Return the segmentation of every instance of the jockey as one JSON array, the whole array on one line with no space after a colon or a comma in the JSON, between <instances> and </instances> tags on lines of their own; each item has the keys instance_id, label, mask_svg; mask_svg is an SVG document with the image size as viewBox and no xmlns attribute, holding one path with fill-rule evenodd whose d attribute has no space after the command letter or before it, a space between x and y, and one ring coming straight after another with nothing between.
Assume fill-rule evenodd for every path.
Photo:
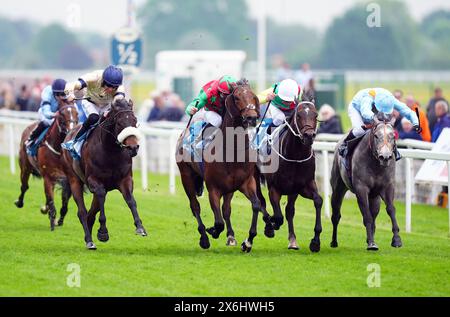
<instances>
[{"instance_id":1,"label":"jockey","mask_svg":"<svg viewBox=\"0 0 450 317\"><path fill-rule=\"evenodd\" d=\"M266 118L271 121L267 131L270 135L270 127L280 127L276 130L282 129L285 125L286 117L290 115L296 106L296 100L301 100L302 94L303 93L302 89L294 79L286 79L273 85L259 94L257 96L261 104L271 101L269 108L268 107Z\"/></svg>"},{"instance_id":2,"label":"jockey","mask_svg":"<svg viewBox=\"0 0 450 317\"><path fill-rule=\"evenodd\" d=\"M212 141L213 136L216 129L220 128L222 121L222 115L224 111L224 104L226 97L232 92L232 88L236 83L237 81L233 76L226 75L217 80L213 80L204 85L198 95L186 108L185 113L194 117L195 121L195 115L200 109L205 108L204 120L206 121L206 125L194 142L194 145L204 138L203 148ZM215 129L207 129L214 127Z\"/></svg>"},{"instance_id":3,"label":"jockey","mask_svg":"<svg viewBox=\"0 0 450 317\"><path fill-rule=\"evenodd\" d=\"M41 102L40 107L38 112L39 116L39 121L38 125L34 128L29 137L25 143L26 147L29 148L46 128L50 126L53 122L55 115L59 108L61 106L68 103L71 100L65 92L66 88L66 81L63 79L57 79L53 81L52 85L49 85L44 88L41 95Z\"/></svg>"},{"instance_id":4,"label":"jockey","mask_svg":"<svg viewBox=\"0 0 450 317\"><path fill-rule=\"evenodd\" d=\"M72 94L78 91L83 91L84 97L81 103L81 106L87 118L78 132L74 139L63 144L64 148L70 151L73 150L74 144L78 141L80 137L88 131L91 126L98 122L101 116L108 112L112 104L118 99L125 97L125 90L123 84L123 73L120 68L110 65L104 71L98 70L84 75L79 78L78 81L68 84L68 93Z\"/></svg>"},{"instance_id":5,"label":"jockey","mask_svg":"<svg viewBox=\"0 0 450 317\"><path fill-rule=\"evenodd\" d=\"M401 115L409 120L413 125L415 129L419 134L421 130L416 113L411 110L408 106L394 97L388 90L381 88L368 88L358 92L353 99L348 108L348 112L352 125L352 129L341 145L338 150L340 155L346 159L348 156L351 149L348 148L348 142L365 134L366 130L370 127L373 122L375 114L372 110L374 106L378 112L390 115L395 108ZM394 148L396 160L400 160L401 156L396 147Z\"/></svg>"}]
</instances>

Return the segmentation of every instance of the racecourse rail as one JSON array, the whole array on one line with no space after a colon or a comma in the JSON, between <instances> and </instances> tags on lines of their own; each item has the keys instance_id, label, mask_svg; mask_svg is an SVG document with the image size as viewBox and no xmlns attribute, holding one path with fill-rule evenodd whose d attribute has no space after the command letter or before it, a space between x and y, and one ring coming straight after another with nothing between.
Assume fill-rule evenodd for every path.
<instances>
[{"instance_id":1,"label":"racecourse rail","mask_svg":"<svg viewBox=\"0 0 450 317\"><path fill-rule=\"evenodd\" d=\"M184 129L186 123L159 122L152 124L140 123L139 128L144 136L140 142L141 151L139 151L142 182L142 187L145 191L148 187L148 164L147 137L153 137L162 138L168 140L169 162L169 192L175 195L176 163L176 143L178 138ZM431 152L432 143L424 142L413 140L398 140L397 145L408 147L405 149L398 149L405 160L406 189L405 198L406 232L411 232L412 196L412 188L414 181L411 170L412 164L414 159L428 159L442 161L446 161L448 170L448 186L450 189L450 153L442 152ZM37 113L33 112L20 112L14 111L0 110L0 125L5 126L6 138L8 141L8 150L10 162L10 168L11 174L16 174L16 159L18 151L14 143L14 126L25 127L37 119ZM326 217L330 218L330 195L331 194L330 179L329 152L334 153L337 142L342 138L342 135L328 134L319 134L316 139L313 145L313 150L322 152L323 166L324 210ZM449 222L449 236L450 234L450 203L448 204Z\"/></svg>"}]
</instances>

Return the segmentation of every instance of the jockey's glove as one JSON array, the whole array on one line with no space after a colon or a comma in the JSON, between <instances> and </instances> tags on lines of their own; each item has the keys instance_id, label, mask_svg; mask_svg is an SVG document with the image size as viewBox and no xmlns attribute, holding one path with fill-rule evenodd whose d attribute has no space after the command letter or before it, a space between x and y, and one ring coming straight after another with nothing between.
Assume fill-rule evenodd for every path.
<instances>
[{"instance_id":1,"label":"jockey's glove","mask_svg":"<svg viewBox=\"0 0 450 317\"><path fill-rule=\"evenodd\" d=\"M414 125L416 126L413 126L414 130L419 134L422 132L422 128L418 125Z\"/></svg>"}]
</instances>

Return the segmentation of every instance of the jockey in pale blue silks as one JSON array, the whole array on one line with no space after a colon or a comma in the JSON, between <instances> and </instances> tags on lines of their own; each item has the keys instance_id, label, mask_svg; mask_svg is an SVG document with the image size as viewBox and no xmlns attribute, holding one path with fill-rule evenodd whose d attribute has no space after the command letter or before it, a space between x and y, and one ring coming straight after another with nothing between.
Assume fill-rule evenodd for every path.
<instances>
[{"instance_id":1,"label":"jockey in pale blue silks","mask_svg":"<svg viewBox=\"0 0 450 317\"><path fill-rule=\"evenodd\" d=\"M388 90L381 88L368 88L358 92L353 99L348 108L348 112L352 125L352 129L341 145L338 150L340 155L347 159L350 153L349 154L348 142L365 134L366 130L373 123L375 114L372 110L374 106L378 112L390 115L395 108L401 115L410 121L413 125L415 130L419 133L421 129L419 125L419 121L415 112L414 112L405 104L395 98ZM400 154L395 147L395 151L396 161L401 158Z\"/></svg>"},{"instance_id":2,"label":"jockey in pale blue silks","mask_svg":"<svg viewBox=\"0 0 450 317\"><path fill-rule=\"evenodd\" d=\"M41 102L40 107L38 111L39 117L39 122L38 124L31 133L25 144L28 149L34 144L36 140L44 131L47 128L52 124L57 111L61 105L68 103L70 97L65 93L66 85L66 81L63 79L55 79L52 84L44 88L41 95Z\"/></svg>"}]
</instances>

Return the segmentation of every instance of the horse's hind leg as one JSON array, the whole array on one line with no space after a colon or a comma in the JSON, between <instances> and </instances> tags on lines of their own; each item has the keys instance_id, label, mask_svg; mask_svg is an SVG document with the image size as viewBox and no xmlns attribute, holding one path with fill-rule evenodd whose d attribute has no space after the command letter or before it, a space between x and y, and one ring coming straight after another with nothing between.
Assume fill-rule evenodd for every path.
<instances>
[{"instance_id":1,"label":"horse's hind leg","mask_svg":"<svg viewBox=\"0 0 450 317\"><path fill-rule=\"evenodd\" d=\"M120 184L119 189L132 213L134 219L134 223L136 228L135 233L142 236L147 236L146 231L139 216L137 209L137 205L133 195L133 181L131 176L127 176ZM101 213L100 217L102 217L102 205L100 201L100 207L101 207L100 211Z\"/></svg>"},{"instance_id":2,"label":"horse's hind leg","mask_svg":"<svg viewBox=\"0 0 450 317\"><path fill-rule=\"evenodd\" d=\"M219 237L221 233L224 229L224 223L221 212L220 207L220 200L222 195L219 191L213 188L208 188L210 206L213 211L215 220L214 225L214 226L207 229L206 231L215 239L219 238Z\"/></svg>"},{"instance_id":3,"label":"horse's hind leg","mask_svg":"<svg viewBox=\"0 0 450 317\"><path fill-rule=\"evenodd\" d=\"M373 236L375 239L376 223L376 219L379 213L380 209L380 203L381 201L380 196L376 195L378 196L373 197L369 197L369 205L370 211L372 215L373 221L372 228Z\"/></svg>"},{"instance_id":4,"label":"horse's hind leg","mask_svg":"<svg viewBox=\"0 0 450 317\"><path fill-rule=\"evenodd\" d=\"M393 236L391 244L392 247L398 247L396 248L402 247L402 241L399 234L399 227L396 218L396 209L393 203L394 197L394 189L391 185L385 192L382 196L382 198L386 205L386 210L391 219Z\"/></svg>"},{"instance_id":5,"label":"horse's hind leg","mask_svg":"<svg viewBox=\"0 0 450 317\"><path fill-rule=\"evenodd\" d=\"M190 207L193 215L196 219L198 224L198 230L200 237L199 243L200 247L207 250L210 246L208 235L206 233L206 229L202 221L200 214L200 205L196 196L196 189L194 181L190 171L186 171L182 165L179 166L181 177L182 183L187 196L190 202Z\"/></svg>"},{"instance_id":6,"label":"horse's hind leg","mask_svg":"<svg viewBox=\"0 0 450 317\"><path fill-rule=\"evenodd\" d=\"M49 212L50 227L53 232L55 225L56 213L56 209L54 203L54 183L50 178L46 177L44 177L44 187L46 199L46 205L48 206Z\"/></svg>"},{"instance_id":7,"label":"horse's hind leg","mask_svg":"<svg viewBox=\"0 0 450 317\"><path fill-rule=\"evenodd\" d=\"M31 166L28 165L28 162L25 161L25 159L20 158L19 163L20 161L21 175L21 193L19 197L15 202L15 204L18 208L22 208L24 205L24 201L23 203L25 193L28 189L29 187L28 183L31 172Z\"/></svg>"},{"instance_id":8,"label":"horse's hind leg","mask_svg":"<svg viewBox=\"0 0 450 317\"><path fill-rule=\"evenodd\" d=\"M331 199L332 214L331 219L333 226L332 240L330 244L331 247L334 248L338 247L337 232L338 227L341 216L341 208L344 197L347 189L341 178L339 177L333 186L333 190L332 194Z\"/></svg>"},{"instance_id":9,"label":"horse's hind leg","mask_svg":"<svg viewBox=\"0 0 450 317\"><path fill-rule=\"evenodd\" d=\"M240 189L240 190L250 201L252 205L252 220L251 227L249 231L249 236L241 245L241 250L244 252L250 252L253 245L253 241L257 234L257 226L258 216L261 209L261 205L256 192L256 182L254 177L250 177L244 184Z\"/></svg>"},{"instance_id":10,"label":"horse's hind leg","mask_svg":"<svg viewBox=\"0 0 450 317\"><path fill-rule=\"evenodd\" d=\"M313 200L316 213L315 222L314 233L314 237L311 241L309 247L312 252L320 252L320 235L322 231L321 218L321 211L323 203L323 198L319 195L314 179L308 183L308 185L301 190L300 193L303 197Z\"/></svg>"},{"instance_id":11,"label":"horse's hind leg","mask_svg":"<svg viewBox=\"0 0 450 317\"><path fill-rule=\"evenodd\" d=\"M222 206L222 213L227 229L227 240L226 245L229 246L235 246L238 244L236 243L234 230L232 228L231 222L230 217L231 219L231 201L233 196L233 192L228 194L224 195L224 200Z\"/></svg>"},{"instance_id":12,"label":"horse's hind leg","mask_svg":"<svg viewBox=\"0 0 450 317\"><path fill-rule=\"evenodd\" d=\"M299 247L296 240L296 236L294 231L294 227L293 220L295 213L295 203L298 196L299 195L295 194L293 195L289 195L288 198L287 204L285 209L285 213L286 219L288 223L288 231L289 229L288 240L289 240L288 249L298 250L300 248Z\"/></svg>"},{"instance_id":13,"label":"horse's hind leg","mask_svg":"<svg viewBox=\"0 0 450 317\"><path fill-rule=\"evenodd\" d=\"M60 217L57 223L59 225L57 226L62 226L64 222L64 219L67 213L68 209L68 203L71 196L72 195L69 184L67 182L63 182L62 187L62 195L61 193L62 200L62 206L60 210Z\"/></svg>"}]
</instances>

